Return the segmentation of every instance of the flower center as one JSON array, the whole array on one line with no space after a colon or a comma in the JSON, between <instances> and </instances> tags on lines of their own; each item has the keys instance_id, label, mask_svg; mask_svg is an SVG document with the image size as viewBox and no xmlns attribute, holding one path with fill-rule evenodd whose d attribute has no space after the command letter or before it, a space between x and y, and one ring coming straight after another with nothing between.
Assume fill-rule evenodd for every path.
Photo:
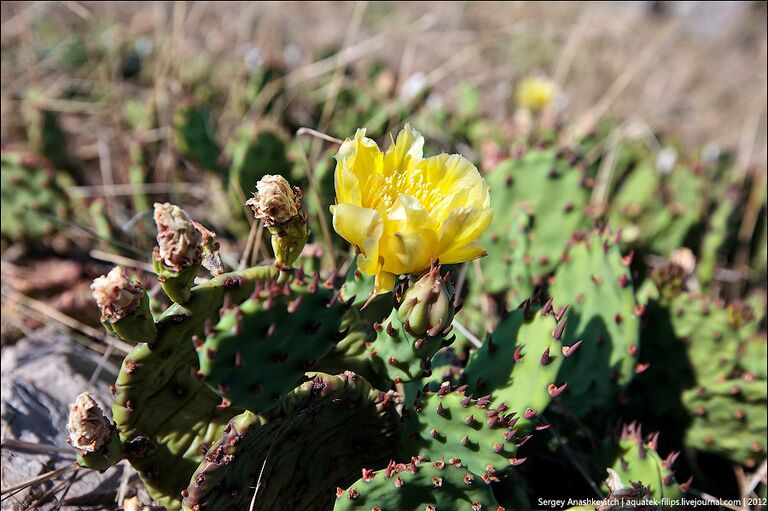
<instances>
[{"instance_id":1,"label":"flower center","mask_svg":"<svg viewBox=\"0 0 768 511\"><path fill-rule=\"evenodd\" d=\"M387 176L382 177L377 183L371 183L373 176L369 180L367 188L369 192L369 207L379 210L387 210L394 204L400 194L408 195L418 200L426 211L431 211L442 195L437 189L428 186L422 174L413 175L405 172L395 172Z\"/></svg>"}]
</instances>

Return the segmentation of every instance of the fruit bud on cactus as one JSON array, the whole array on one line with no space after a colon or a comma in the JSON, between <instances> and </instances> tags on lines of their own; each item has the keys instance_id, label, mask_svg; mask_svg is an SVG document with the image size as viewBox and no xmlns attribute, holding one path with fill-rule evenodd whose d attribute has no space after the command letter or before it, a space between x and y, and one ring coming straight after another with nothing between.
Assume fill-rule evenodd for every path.
<instances>
[{"instance_id":1,"label":"fruit bud on cactus","mask_svg":"<svg viewBox=\"0 0 768 511\"><path fill-rule=\"evenodd\" d=\"M451 284L440 273L440 266L435 265L417 281L407 288L403 296L401 304L398 309L398 315L408 332L417 336L437 336L451 325L455 310L453 299L454 292Z\"/></svg>"},{"instance_id":2,"label":"fruit bud on cactus","mask_svg":"<svg viewBox=\"0 0 768 511\"><path fill-rule=\"evenodd\" d=\"M90 286L94 298L101 310L101 319L106 328L128 342L149 342L155 339L157 332L149 307L149 300L144 290L139 283L128 278L121 267L115 267L107 275L96 278Z\"/></svg>"},{"instance_id":3,"label":"fruit bud on cactus","mask_svg":"<svg viewBox=\"0 0 768 511\"><path fill-rule=\"evenodd\" d=\"M275 265L282 270L290 269L294 262L299 256L308 238L307 215L301 205L302 192L299 187L291 187L287 180L279 175L264 175L257 184L257 190L245 204L252 208L256 218L262 220L271 233L271 241L275 257Z\"/></svg>"},{"instance_id":4,"label":"fruit bud on cactus","mask_svg":"<svg viewBox=\"0 0 768 511\"><path fill-rule=\"evenodd\" d=\"M70 407L68 426L69 435L67 440L77 452L78 462L81 466L98 470L103 470L115 464L122 458L120 444L115 428L89 393L81 393Z\"/></svg>"},{"instance_id":5,"label":"fruit bud on cactus","mask_svg":"<svg viewBox=\"0 0 768 511\"><path fill-rule=\"evenodd\" d=\"M660 294L663 299L671 299L680 294L684 289L685 280L687 276L686 270L678 264L672 261L668 261L652 270L651 278L657 287Z\"/></svg>"},{"instance_id":6,"label":"fruit bud on cactus","mask_svg":"<svg viewBox=\"0 0 768 511\"><path fill-rule=\"evenodd\" d=\"M203 260L202 237L200 232L195 227L194 223L183 209L169 203L154 203L154 219L158 230L157 239L158 245L153 252L153 265L164 291L176 303L183 304L188 300L191 294L191 288Z\"/></svg>"}]
</instances>

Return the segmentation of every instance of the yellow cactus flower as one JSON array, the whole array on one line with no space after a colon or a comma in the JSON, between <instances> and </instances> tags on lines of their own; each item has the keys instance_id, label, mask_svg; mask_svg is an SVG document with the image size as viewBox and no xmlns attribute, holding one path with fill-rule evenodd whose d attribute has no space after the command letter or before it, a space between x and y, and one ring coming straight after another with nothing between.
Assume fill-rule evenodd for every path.
<instances>
[{"instance_id":1,"label":"yellow cactus flower","mask_svg":"<svg viewBox=\"0 0 768 511\"><path fill-rule=\"evenodd\" d=\"M532 110L542 110L551 104L557 92L557 86L554 81L544 77L538 76L531 76L522 80L517 89L516 96L517 105Z\"/></svg>"},{"instance_id":2,"label":"yellow cactus flower","mask_svg":"<svg viewBox=\"0 0 768 511\"><path fill-rule=\"evenodd\" d=\"M489 189L475 166L461 155L442 154L426 158L422 157L424 138L407 124L384 154L375 142L365 136L365 129L358 129L353 139L346 139L336 156L335 185L337 204L331 207L334 230L358 250L358 268L364 273L376 276L376 293L391 291L397 275L418 273L429 268L435 260L443 264L459 263L487 255L486 250L475 241L492 221Z\"/></svg>"}]
</instances>

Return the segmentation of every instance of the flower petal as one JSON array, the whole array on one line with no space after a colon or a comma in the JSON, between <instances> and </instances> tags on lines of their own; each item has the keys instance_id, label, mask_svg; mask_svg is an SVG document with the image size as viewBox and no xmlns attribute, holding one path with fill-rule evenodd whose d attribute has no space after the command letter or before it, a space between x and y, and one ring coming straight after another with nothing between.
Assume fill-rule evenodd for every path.
<instances>
[{"instance_id":1,"label":"flower petal","mask_svg":"<svg viewBox=\"0 0 768 511\"><path fill-rule=\"evenodd\" d=\"M471 243L464 246L447 252L441 255L439 259L441 264L455 264L468 261L486 256L488 252L478 243Z\"/></svg>"},{"instance_id":2,"label":"flower petal","mask_svg":"<svg viewBox=\"0 0 768 511\"><path fill-rule=\"evenodd\" d=\"M361 252L358 258L358 267L365 273L371 275L376 274L379 268L379 244L383 231L383 220L376 210L364 208L350 204L338 204L330 207L333 215L333 226L337 233L351 244L357 246Z\"/></svg>"},{"instance_id":3,"label":"flower petal","mask_svg":"<svg viewBox=\"0 0 768 511\"><path fill-rule=\"evenodd\" d=\"M403 172L422 160L424 140L423 136L416 130L406 124L403 129L399 132L395 143L390 146L384 157L384 174L387 175L396 172Z\"/></svg>"},{"instance_id":4,"label":"flower petal","mask_svg":"<svg viewBox=\"0 0 768 511\"><path fill-rule=\"evenodd\" d=\"M374 292L377 294L391 292L394 286L396 278L396 275L385 271L380 271L375 277Z\"/></svg>"},{"instance_id":5,"label":"flower petal","mask_svg":"<svg viewBox=\"0 0 768 511\"><path fill-rule=\"evenodd\" d=\"M479 207L490 207L490 196L489 189L476 167L470 161L458 154L441 154L423 159L414 172L419 171L423 173L426 182L433 186L439 187L445 197L456 191L464 189L468 190L464 205Z\"/></svg>"},{"instance_id":6,"label":"flower petal","mask_svg":"<svg viewBox=\"0 0 768 511\"><path fill-rule=\"evenodd\" d=\"M446 219L442 220L440 231L438 253L442 254L461 247L473 241L483 233L491 223L493 216L493 209L481 209L466 207L462 207L453 210Z\"/></svg>"},{"instance_id":7,"label":"flower petal","mask_svg":"<svg viewBox=\"0 0 768 511\"><path fill-rule=\"evenodd\" d=\"M341 203L362 204L362 198L361 193L369 175L382 167L383 163L383 156L376 143L372 139L365 137L365 129L358 129L353 139L348 139L343 142L336 157L337 163L334 176L337 201Z\"/></svg>"},{"instance_id":8,"label":"flower petal","mask_svg":"<svg viewBox=\"0 0 768 511\"><path fill-rule=\"evenodd\" d=\"M382 238L379 255L383 260L383 270L396 274L402 274L415 273L428 267L432 261L437 243L437 235L433 229L419 229L408 232L396 232Z\"/></svg>"},{"instance_id":9,"label":"flower petal","mask_svg":"<svg viewBox=\"0 0 768 511\"><path fill-rule=\"evenodd\" d=\"M418 200L410 195L400 194L395 202L386 212L385 229L385 233L406 232L431 227L432 221L429 214Z\"/></svg>"}]
</instances>

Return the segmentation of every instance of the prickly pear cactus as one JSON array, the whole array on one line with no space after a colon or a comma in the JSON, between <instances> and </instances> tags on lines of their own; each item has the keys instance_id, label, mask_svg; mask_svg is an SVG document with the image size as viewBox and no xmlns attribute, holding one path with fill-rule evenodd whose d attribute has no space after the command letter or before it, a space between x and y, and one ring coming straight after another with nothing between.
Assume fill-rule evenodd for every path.
<instances>
[{"instance_id":1,"label":"prickly pear cactus","mask_svg":"<svg viewBox=\"0 0 768 511\"><path fill-rule=\"evenodd\" d=\"M527 431L533 428L552 399L565 392L568 385L557 378L565 359L576 353L580 344L564 345L561 340L566 328L565 308L556 311L550 300L541 308L528 301L502 319L496 329L483 346L472 354L464 372L465 379L476 396L490 394L493 405L503 406L516 417L516 428L520 431Z\"/></svg>"},{"instance_id":2,"label":"prickly pear cactus","mask_svg":"<svg viewBox=\"0 0 768 511\"><path fill-rule=\"evenodd\" d=\"M248 299L238 305L233 305L222 310L220 321L203 337L195 338L200 370L199 376L233 407L258 412L265 411L292 389L302 382L305 372L312 370L318 360L330 352L336 341L340 339L338 327L346 307L339 302L339 295L321 285L317 273L313 278L297 277L292 279L286 275L285 282L272 281L256 288Z\"/></svg>"},{"instance_id":3,"label":"prickly pear cactus","mask_svg":"<svg viewBox=\"0 0 768 511\"><path fill-rule=\"evenodd\" d=\"M65 227L72 214L72 209L67 195L66 188L75 184L66 173L55 170L47 161L19 151L2 150L2 167L0 173L2 180L2 218L0 231L4 240L15 242L29 242L45 240Z\"/></svg>"},{"instance_id":4,"label":"prickly pear cactus","mask_svg":"<svg viewBox=\"0 0 768 511\"><path fill-rule=\"evenodd\" d=\"M674 477L673 466L680 452L673 452L663 460L657 451L658 433L652 434L643 439L641 427L635 422L624 427L620 437L618 457L612 468L615 474L625 486L629 486L633 483L639 483L648 489L651 497L657 499L667 498L672 499L678 499L686 492L690 482L678 484ZM606 486L604 490L607 496L609 492Z\"/></svg>"},{"instance_id":5,"label":"prickly pear cactus","mask_svg":"<svg viewBox=\"0 0 768 511\"><path fill-rule=\"evenodd\" d=\"M46 108L43 101L43 91L34 87L27 90L23 103L22 112L26 124L29 146L35 154L50 161L53 166L58 169L71 169L71 161L67 154L66 136L62 129L56 112Z\"/></svg>"},{"instance_id":6,"label":"prickly pear cactus","mask_svg":"<svg viewBox=\"0 0 768 511\"><path fill-rule=\"evenodd\" d=\"M532 274L531 274L533 262L529 251L532 236L530 227L531 217L525 205L520 205L512 209L498 231L494 231L488 237L488 249L489 255L480 265L482 274L471 280L483 291L495 295L506 292L507 304L517 305L533 293Z\"/></svg>"},{"instance_id":7,"label":"prickly pear cactus","mask_svg":"<svg viewBox=\"0 0 768 511\"><path fill-rule=\"evenodd\" d=\"M579 157L572 152L548 150L530 150L518 160L508 160L492 171L487 179L494 201L494 220L481 241L489 250L488 258L479 262L492 288L499 286L490 282L506 281L506 287L513 289L518 286L519 262L515 261L514 270L508 274L491 273L510 254L509 245L513 243L524 219L510 223L509 218L519 218L518 210L523 206L530 217L531 227L528 234L527 248L518 246L517 250L525 250L522 263L530 265L527 272L536 281L555 268L568 242L568 234L586 226L587 221L583 211L589 200L589 180L582 169L576 166Z\"/></svg>"},{"instance_id":8,"label":"prickly pear cactus","mask_svg":"<svg viewBox=\"0 0 768 511\"><path fill-rule=\"evenodd\" d=\"M223 167L220 161L221 153L221 148L217 140L214 126L211 120L211 113L203 107L190 103L179 106L173 115L173 137L174 145L179 154L194 165L204 170L214 172L223 172Z\"/></svg>"},{"instance_id":9,"label":"prickly pear cactus","mask_svg":"<svg viewBox=\"0 0 768 511\"><path fill-rule=\"evenodd\" d=\"M431 461L456 459L474 473L479 475L489 482L496 479L496 472L521 464L526 458L516 458L517 446L527 440L527 436L518 434L515 424L520 418L509 412L507 406L502 403L493 408L490 395L475 398L466 392L467 386L454 387L446 381L435 391L427 388L407 410L408 415L403 431L402 444L405 455L422 455Z\"/></svg>"},{"instance_id":10,"label":"prickly pear cactus","mask_svg":"<svg viewBox=\"0 0 768 511\"><path fill-rule=\"evenodd\" d=\"M747 377L707 383L702 383L699 387L686 391L682 397L683 404L692 416L692 422L687 431L686 438L687 445L703 452L710 452L722 455L736 463L754 466L766 458L766 440L765 433L768 426L768 386L765 379L755 379L752 375Z\"/></svg>"},{"instance_id":11,"label":"prickly pear cactus","mask_svg":"<svg viewBox=\"0 0 768 511\"><path fill-rule=\"evenodd\" d=\"M460 510L475 511L485 510L492 511L503 511L496 501L490 486L479 477L465 469L460 462L441 459L431 462L418 458L414 458L408 463L396 463L392 461L386 468L376 471L364 469L362 478L347 489L338 488L334 511L361 510L391 510L408 511L435 510L456 511Z\"/></svg>"},{"instance_id":12,"label":"prickly pear cactus","mask_svg":"<svg viewBox=\"0 0 768 511\"><path fill-rule=\"evenodd\" d=\"M666 255L683 244L686 236L701 219L706 203L706 195L703 189L704 181L689 167L666 161L666 155L673 155L672 149L668 149L666 153L655 154L648 152L628 174L610 200L608 216L610 224L623 229L623 241L641 247L646 247L657 253Z\"/></svg>"},{"instance_id":13,"label":"prickly pear cactus","mask_svg":"<svg viewBox=\"0 0 768 511\"><path fill-rule=\"evenodd\" d=\"M399 417L396 412L397 396L391 392L376 391L360 376L348 372L335 376L317 373L293 391L263 418L248 412L232 419L221 438L209 451L190 480L190 485L184 492L184 509L201 510L247 509L251 501L256 509L285 509L302 510L331 509L337 486L351 484L365 467L383 467L392 455L399 424Z\"/></svg>"},{"instance_id":14,"label":"prickly pear cactus","mask_svg":"<svg viewBox=\"0 0 768 511\"><path fill-rule=\"evenodd\" d=\"M215 320L226 298L238 304L253 291L256 281L268 281L274 278L275 270L260 267L220 276L192 289L191 298L183 305L173 305L156 320L157 337L150 342L137 344L125 358L113 390L112 414L128 460L138 471L153 498L171 510L179 507L180 493L187 485L190 477L206 451L221 435L228 421L238 411L220 407L221 399L197 378L197 358L191 337L202 335L206 321Z\"/></svg>"},{"instance_id":15,"label":"prickly pear cactus","mask_svg":"<svg viewBox=\"0 0 768 511\"><path fill-rule=\"evenodd\" d=\"M746 334L746 327L753 319L743 324L734 317L724 305L700 294L682 291L676 282L672 282L668 279L661 280L662 275L669 275L675 264L669 263L654 273L656 280L643 287L637 298L645 304L646 313L643 318L641 331L643 342L647 339L652 343L682 343L685 347L692 374L696 380L709 381L730 377L736 368L739 347Z\"/></svg>"},{"instance_id":16,"label":"prickly pear cactus","mask_svg":"<svg viewBox=\"0 0 768 511\"><path fill-rule=\"evenodd\" d=\"M291 166L287 158L287 153L285 137L277 128L253 123L246 123L238 128L226 145L225 152L230 161L228 178L230 194L233 202L234 208L239 209L252 190L256 190L256 184L265 174L286 174Z\"/></svg>"},{"instance_id":17,"label":"prickly pear cactus","mask_svg":"<svg viewBox=\"0 0 768 511\"><path fill-rule=\"evenodd\" d=\"M393 299L391 294L372 295L374 288L374 277L362 274L354 263L346 276L344 283L340 289L340 299L351 307L343 315L339 329L345 335L332 349L330 353L318 362L317 371L334 374L346 370L350 370L363 376L377 388L386 388L389 384L370 356L369 347L375 341L377 334L376 328L388 317L393 307Z\"/></svg>"},{"instance_id":18,"label":"prickly pear cactus","mask_svg":"<svg viewBox=\"0 0 768 511\"><path fill-rule=\"evenodd\" d=\"M453 343L453 337L448 338L454 313L454 291L448 277L441 275L439 266L435 266L422 276L407 289L398 308L392 310L387 319L373 326L377 334L374 342L368 344L366 348L374 372L385 375L394 382L409 382L431 373L431 361L438 350Z\"/></svg>"},{"instance_id":19,"label":"prickly pear cactus","mask_svg":"<svg viewBox=\"0 0 768 511\"><path fill-rule=\"evenodd\" d=\"M594 231L587 235L577 235L571 241L549 291L556 303L568 303L572 305L569 315L569 326L564 339L566 346L581 341L582 345L575 357L564 366L559 377L568 382L568 394L566 402L570 409L582 416L613 401L634 376L639 346L639 321L628 258L623 258L613 236L607 232Z\"/></svg>"}]
</instances>

